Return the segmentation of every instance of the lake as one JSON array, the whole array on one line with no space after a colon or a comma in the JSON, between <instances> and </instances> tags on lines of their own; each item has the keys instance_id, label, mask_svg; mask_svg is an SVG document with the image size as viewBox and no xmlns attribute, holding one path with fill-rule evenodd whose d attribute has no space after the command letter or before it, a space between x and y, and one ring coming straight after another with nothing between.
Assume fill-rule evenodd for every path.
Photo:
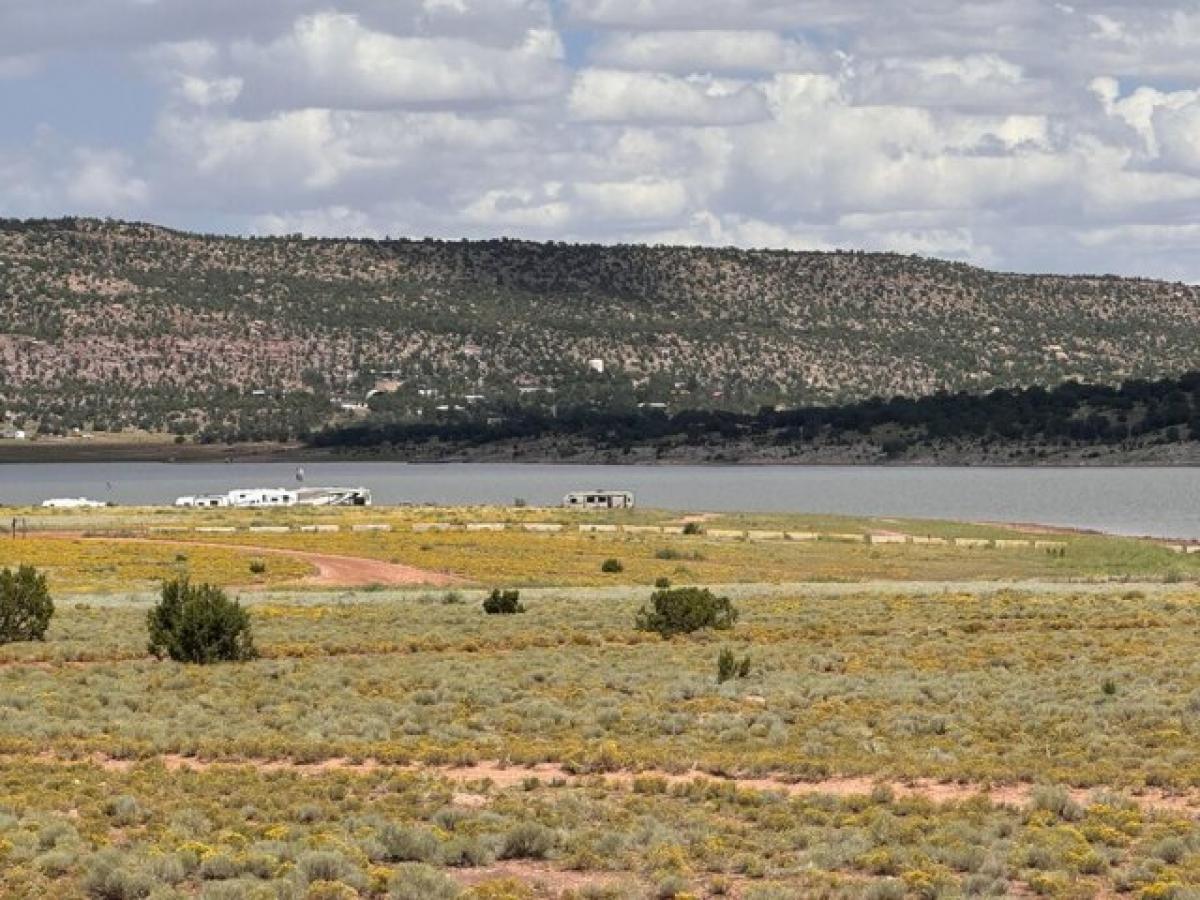
<instances>
[{"instance_id":1,"label":"lake","mask_svg":"<svg viewBox=\"0 0 1200 900\"><path fill-rule=\"evenodd\" d=\"M410 465L398 463L305 463L305 485L363 486L373 490L376 504L427 503L451 505L511 502L519 497L534 505L556 505L567 491L598 488L634 490L640 506L696 511L808 512L1038 523L1094 529L1123 534L1200 538L1200 468L1008 468L789 466L603 466L487 464ZM0 465L0 505L32 505L51 497L85 497L127 505L163 505L184 494L224 492L234 488L295 486L297 465L289 463L23 463Z\"/></svg>"}]
</instances>

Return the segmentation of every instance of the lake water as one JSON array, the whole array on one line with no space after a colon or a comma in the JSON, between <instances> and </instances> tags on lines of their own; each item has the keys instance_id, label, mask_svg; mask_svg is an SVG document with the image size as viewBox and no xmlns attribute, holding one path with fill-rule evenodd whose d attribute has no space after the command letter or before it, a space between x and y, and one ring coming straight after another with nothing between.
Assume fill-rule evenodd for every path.
<instances>
[{"instance_id":1,"label":"lake water","mask_svg":"<svg viewBox=\"0 0 1200 900\"><path fill-rule=\"evenodd\" d=\"M521 497L533 505L556 505L567 491L598 488L634 490L640 506L695 511L745 511L831 513L1039 523L1087 528L1125 534L1200 538L1200 468L1023 468L732 466L603 466L479 464L417 465L361 462L304 464L305 485L365 486L373 491L376 504L424 503L449 504L509 503ZM178 495L221 492L236 488L295 486L297 466L285 463L181 464L154 463L0 464L0 505L31 505L51 497L86 497L128 505L169 505Z\"/></svg>"}]
</instances>

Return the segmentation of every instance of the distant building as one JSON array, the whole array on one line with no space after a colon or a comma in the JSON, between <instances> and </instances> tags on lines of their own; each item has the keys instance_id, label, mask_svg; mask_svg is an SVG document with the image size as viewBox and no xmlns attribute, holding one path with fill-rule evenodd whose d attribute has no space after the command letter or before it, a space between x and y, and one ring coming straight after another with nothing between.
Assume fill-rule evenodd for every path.
<instances>
[{"instance_id":1,"label":"distant building","mask_svg":"<svg viewBox=\"0 0 1200 900\"><path fill-rule=\"evenodd\" d=\"M606 367L604 359L590 359L588 362L588 369L593 372L599 374L604 374Z\"/></svg>"}]
</instances>

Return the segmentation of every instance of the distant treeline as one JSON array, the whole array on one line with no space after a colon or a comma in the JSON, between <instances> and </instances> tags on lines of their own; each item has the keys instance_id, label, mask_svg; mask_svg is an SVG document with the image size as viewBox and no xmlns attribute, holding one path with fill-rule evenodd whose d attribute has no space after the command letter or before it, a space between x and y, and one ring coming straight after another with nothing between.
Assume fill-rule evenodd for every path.
<instances>
[{"instance_id":1,"label":"distant treeline","mask_svg":"<svg viewBox=\"0 0 1200 900\"><path fill-rule=\"evenodd\" d=\"M873 440L889 455L898 455L913 445L960 440L1055 444L1116 444L1153 435L1160 441L1175 442L1200 436L1200 373L1193 372L1176 379L1131 381L1117 387L1068 382L1051 389L1040 387L996 390L986 394L938 393L922 398L873 399L853 404L783 410L763 409L755 414L689 409L671 414L659 410L613 411L579 408L560 410L558 415L516 410L492 420L425 423L372 420L319 432L312 441L318 447L362 448L437 443L466 447L549 438L571 438L610 447L666 443L701 444L750 440L784 444Z\"/></svg>"}]
</instances>

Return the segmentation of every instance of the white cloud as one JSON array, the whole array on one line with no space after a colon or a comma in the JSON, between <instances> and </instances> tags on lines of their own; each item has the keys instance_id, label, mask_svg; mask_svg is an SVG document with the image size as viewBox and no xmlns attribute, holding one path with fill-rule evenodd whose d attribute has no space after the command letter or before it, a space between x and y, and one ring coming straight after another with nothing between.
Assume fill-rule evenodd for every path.
<instances>
[{"instance_id":1,"label":"white cloud","mask_svg":"<svg viewBox=\"0 0 1200 900\"><path fill-rule=\"evenodd\" d=\"M591 52L591 59L597 66L683 74L721 72L764 72L823 69L829 64L825 57L806 45L772 31L686 30L611 34L604 37Z\"/></svg>"},{"instance_id":2,"label":"white cloud","mask_svg":"<svg viewBox=\"0 0 1200 900\"><path fill-rule=\"evenodd\" d=\"M149 187L146 181L132 174L133 161L121 152L84 150L76 152L76 167L69 177L66 190L67 199L83 210L92 212L112 210L130 211L144 205L149 195Z\"/></svg>"},{"instance_id":3,"label":"white cloud","mask_svg":"<svg viewBox=\"0 0 1200 900\"><path fill-rule=\"evenodd\" d=\"M722 0L393 0L205 0L54 0L6 0L0 4L0 79L47 102L14 105L0 144L0 191L10 214L125 214L272 233L490 235L592 240L655 240L802 248L859 247L939 254L1009 268L1096 269L1200 275L1200 10L1181 0L1095 0L1075 4L1022 0ZM85 117L65 112L93 90Z\"/></svg>"},{"instance_id":4,"label":"white cloud","mask_svg":"<svg viewBox=\"0 0 1200 900\"><path fill-rule=\"evenodd\" d=\"M1181 106L1160 108L1155 113L1153 122L1162 161L1165 168L1200 176L1200 92L1189 103Z\"/></svg>"},{"instance_id":5,"label":"white cloud","mask_svg":"<svg viewBox=\"0 0 1200 900\"><path fill-rule=\"evenodd\" d=\"M689 205L689 191L682 181L643 177L632 181L579 183L574 186L574 192L583 202L588 213L619 221L632 220L661 220L674 218L684 213Z\"/></svg>"},{"instance_id":6,"label":"white cloud","mask_svg":"<svg viewBox=\"0 0 1200 900\"><path fill-rule=\"evenodd\" d=\"M492 189L486 191L466 206L463 213L467 221L474 225L505 228L517 226L529 228L538 233L548 233L569 223L571 215L571 207L560 199L561 184L544 185L540 190L520 189Z\"/></svg>"},{"instance_id":7,"label":"white cloud","mask_svg":"<svg viewBox=\"0 0 1200 900\"><path fill-rule=\"evenodd\" d=\"M245 82L244 101L251 108L276 109L313 106L348 109L377 109L413 106L533 101L557 94L565 84L561 44L555 32L541 29L528 31L517 46L497 48L457 38L398 37L366 28L354 15L322 13L298 19L289 34L265 45L248 42L235 42L230 53L232 68Z\"/></svg>"},{"instance_id":8,"label":"white cloud","mask_svg":"<svg viewBox=\"0 0 1200 900\"><path fill-rule=\"evenodd\" d=\"M570 95L569 108L573 118L582 122L641 123L672 125L739 125L763 119L767 116L767 104L761 92L754 85L729 83L713 79L686 79L661 73L589 69L578 74Z\"/></svg>"}]
</instances>

